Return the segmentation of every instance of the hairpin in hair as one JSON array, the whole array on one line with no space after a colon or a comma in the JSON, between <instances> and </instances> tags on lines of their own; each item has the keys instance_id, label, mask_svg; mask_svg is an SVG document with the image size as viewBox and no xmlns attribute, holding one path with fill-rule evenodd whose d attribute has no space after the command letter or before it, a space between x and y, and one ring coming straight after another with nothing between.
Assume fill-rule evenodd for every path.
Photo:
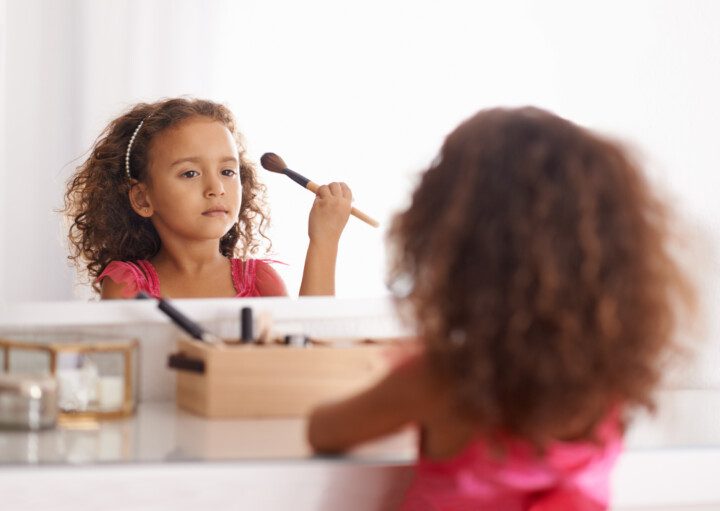
<instances>
[{"instance_id":1,"label":"hairpin in hair","mask_svg":"<svg viewBox=\"0 0 720 511\"><path fill-rule=\"evenodd\" d=\"M128 146L126 151L125 164L126 175L128 180L132 179L130 171L130 159L131 149L135 139L144 122L144 118L138 125L131 137L129 141Z\"/></svg>"}]
</instances>

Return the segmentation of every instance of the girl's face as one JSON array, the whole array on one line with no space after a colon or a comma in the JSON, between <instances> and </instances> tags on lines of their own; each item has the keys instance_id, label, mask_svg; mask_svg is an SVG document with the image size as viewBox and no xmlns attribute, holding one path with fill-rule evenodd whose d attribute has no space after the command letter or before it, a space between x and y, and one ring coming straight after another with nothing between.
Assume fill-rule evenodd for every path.
<instances>
[{"instance_id":1,"label":"girl's face","mask_svg":"<svg viewBox=\"0 0 720 511\"><path fill-rule=\"evenodd\" d=\"M241 188L237 145L230 131L221 123L212 119L198 116L190 118L158 134L151 142L149 158L149 182L136 185L134 205L139 215L150 217L162 240L172 235L190 241L219 240L238 220L241 198Z\"/></svg>"}]
</instances>

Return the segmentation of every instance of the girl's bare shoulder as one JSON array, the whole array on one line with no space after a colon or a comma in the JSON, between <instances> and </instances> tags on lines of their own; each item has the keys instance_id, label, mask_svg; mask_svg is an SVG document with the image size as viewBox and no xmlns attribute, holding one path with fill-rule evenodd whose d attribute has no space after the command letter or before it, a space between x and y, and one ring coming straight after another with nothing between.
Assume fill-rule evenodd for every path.
<instances>
[{"instance_id":1,"label":"girl's bare shoulder","mask_svg":"<svg viewBox=\"0 0 720 511\"><path fill-rule=\"evenodd\" d=\"M386 377L378 386L376 390L378 394L404 408L410 420L420 422L430 420L446 407L451 395L448 384L441 379L434 370L424 351L420 349L408 355L390 371Z\"/></svg>"}]
</instances>

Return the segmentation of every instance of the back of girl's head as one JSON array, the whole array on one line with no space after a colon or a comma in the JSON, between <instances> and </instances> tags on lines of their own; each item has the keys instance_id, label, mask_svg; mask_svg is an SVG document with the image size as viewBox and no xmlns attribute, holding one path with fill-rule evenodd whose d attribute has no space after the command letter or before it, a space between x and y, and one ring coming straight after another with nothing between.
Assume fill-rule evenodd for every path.
<instances>
[{"instance_id":1,"label":"back of girl's head","mask_svg":"<svg viewBox=\"0 0 720 511\"><path fill-rule=\"evenodd\" d=\"M431 367L454 387L459 411L495 432L504 431L543 443L573 425L590 430L613 405L652 405L651 393L659 378L659 361L670 344L676 319L673 309L675 297L691 298L690 290L667 251L666 213L638 169L621 147L550 113L534 108L483 110L459 126L447 138L435 162L422 177L408 209L396 217L389 235L394 249L390 281L407 289L400 302L409 305L426 345Z\"/></svg>"},{"instance_id":2,"label":"back of girl's head","mask_svg":"<svg viewBox=\"0 0 720 511\"><path fill-rule=\"evenodd\" d=\"M68 185L65 197L65 213L70 219L69 235L71 254L69 258L79 264L84 264L89 276L93 281L110 261L148 259L160 249L160 239L150 220L137 215L132 208L127 194L134 179L144 183L148 178L151 142L156 135L192 117L206 117L222 123L233 135L238 145L242 188L242 199L238 222L220 241L220 252L229 257L235 255L237 242L242 240L242 256L252 254L259 246L258 235L266 239L264 231L268 218L263 209L264 187L258 182L253 164L246 157L234 117L228 108L215 102L197 99L175 98L151 103L141 103L111 122L97 140L87 160L79 167ZM133 142L129 160L130 178L126 175L126 153L130 139L142 120L142 126Z\"/></svg>"}]
</instances>

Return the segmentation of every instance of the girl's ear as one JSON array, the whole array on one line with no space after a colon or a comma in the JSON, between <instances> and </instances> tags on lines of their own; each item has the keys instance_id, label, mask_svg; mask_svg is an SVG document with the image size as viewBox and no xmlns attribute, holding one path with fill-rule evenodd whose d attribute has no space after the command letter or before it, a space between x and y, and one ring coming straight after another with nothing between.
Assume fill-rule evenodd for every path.
<instances>
[{"instance_id":1,"label":"girl's ear","mask_svg":"<svg viewBox=\"0 0 720 511\"><path fill-rule=\"evenodd\" d=\"M130 202L133 209L137 214L148 219L152 216L154 211L149 198L147 184L134 180L128 193Z\"/></svg>"}]
</instances>

